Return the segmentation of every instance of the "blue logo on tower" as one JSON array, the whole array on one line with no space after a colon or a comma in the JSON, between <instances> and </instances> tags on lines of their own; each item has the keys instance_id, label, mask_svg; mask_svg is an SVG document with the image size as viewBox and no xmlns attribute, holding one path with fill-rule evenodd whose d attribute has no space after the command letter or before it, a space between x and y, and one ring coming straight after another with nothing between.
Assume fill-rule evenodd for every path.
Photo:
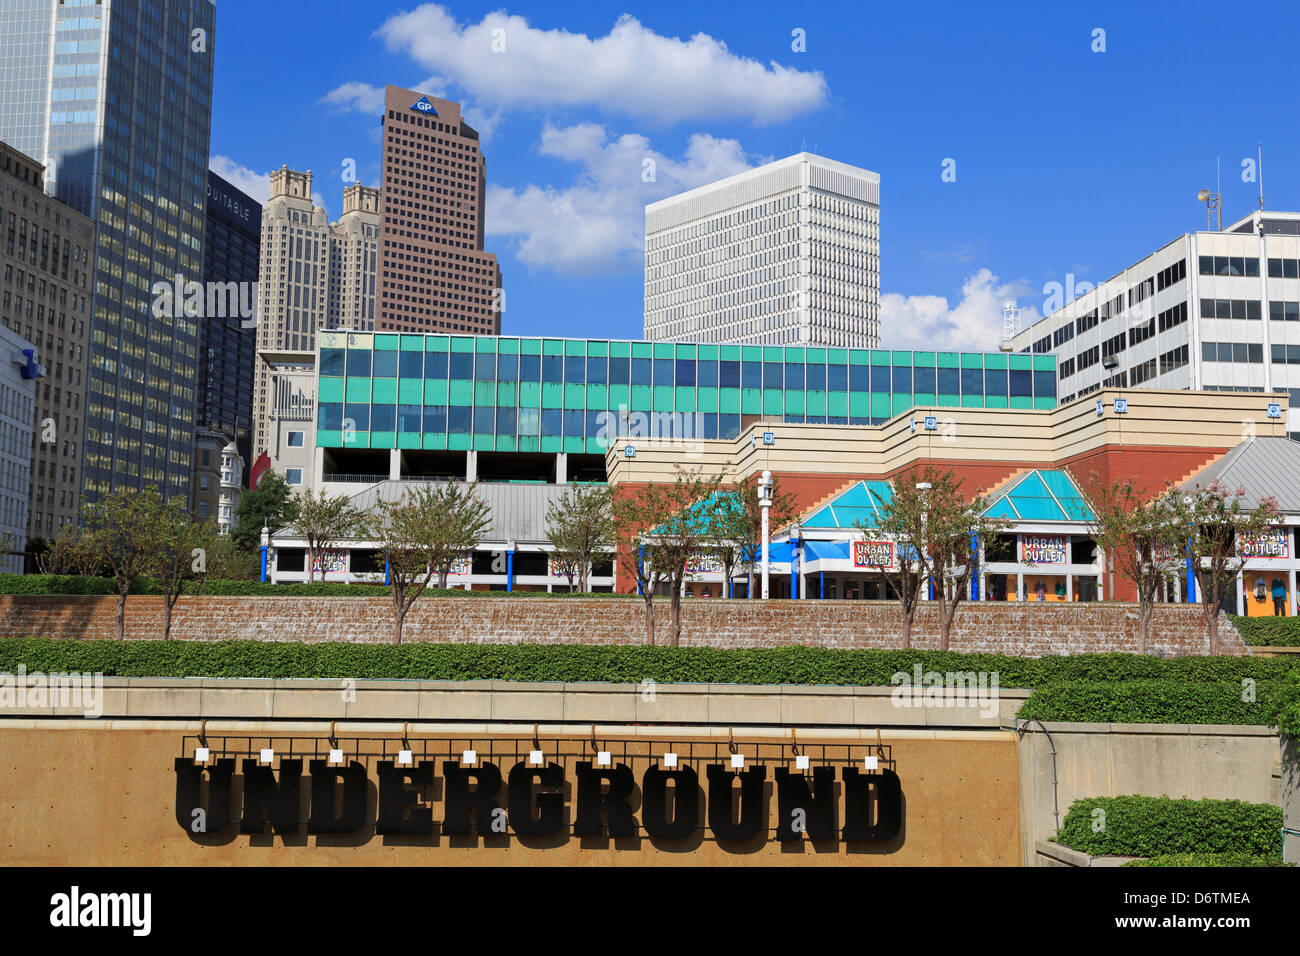
<instances>
[{"instance_id":1,"label":"blue logo on tower","mask_svg":"<svg viewBox=\"0 0 1300 956\"><path fill-rule=\"evenodd\" d=\"M414 103L411 108L416 111L426 115L438 116L436 110L432 103L428 100L426 96L421 96L419 100Z\"/></svg>"}]
</instances>

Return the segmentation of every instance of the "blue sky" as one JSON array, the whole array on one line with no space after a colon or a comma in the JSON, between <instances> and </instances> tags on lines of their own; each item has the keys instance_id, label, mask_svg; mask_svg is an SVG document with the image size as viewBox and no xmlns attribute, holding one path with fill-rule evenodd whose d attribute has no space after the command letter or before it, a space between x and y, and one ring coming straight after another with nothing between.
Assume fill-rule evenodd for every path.
<instances>
[{"instance_id":1,"label":"blue sky","mask_svg":"<svg viewBox=\"0 0 1300 956\"><path fill-rule=\"evenodd\" d=\"M1213 186L1219 158L1225 223L1255 209L1259 183L1242 180L1261 140L1266 207L1300 210L1300 124L1295 123L1300 81L1295 49L1300 7L1293 3L1090 3L1087 10L1054 4L668 3L361 4L332 0L301 4L219 0L211 150L214 168L263 197L265 173L282 165L313 170L320 199L335 218L341 209L343 163L352 158L362 182L376 184L379 156L377 90L389 82L461 101L484 136L489 182L486 247L499 255L506 280L505 333L640 338L642 326L643 203L805 148L881 174L882 337L886 346L996 348L1002 300L1015 297L1025 324L1040 315L1048 282L1103 280L1185 231L1205 227L1197 190ZM642 182L644 159L655 161L655 182ZM803 31L805 51L794 51L795 30ZM956 181L940 176L951 158Z\"/></svg>"}]
</instances>

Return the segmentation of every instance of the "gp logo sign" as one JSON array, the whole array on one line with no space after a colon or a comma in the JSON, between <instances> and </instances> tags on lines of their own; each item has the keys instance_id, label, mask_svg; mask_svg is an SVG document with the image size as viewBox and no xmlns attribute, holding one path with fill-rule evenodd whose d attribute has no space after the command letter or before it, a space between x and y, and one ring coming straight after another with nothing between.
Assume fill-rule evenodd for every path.
<instances>
[{"instance_id":1,"label":"gp logo sign","mask_svg":"<svg viewBox=\"0 0 1300 956\"><path fill-rule=\"evenodd\" d=\"M411 108L416 111L428 115L436 116L438 115L434 106L425 96L421 96L419 100L414 103Z\"/></svg>"}]
</instances>

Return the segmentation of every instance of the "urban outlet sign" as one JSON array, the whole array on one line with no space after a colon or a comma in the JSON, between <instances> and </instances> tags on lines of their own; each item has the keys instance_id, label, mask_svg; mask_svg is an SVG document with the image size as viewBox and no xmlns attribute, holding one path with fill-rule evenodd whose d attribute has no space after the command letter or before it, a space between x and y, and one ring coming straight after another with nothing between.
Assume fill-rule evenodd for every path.
<instances>
[{"instance_id":1,"label":"urban outlet sign","mask_svg":"<svg viewBox=\"0 0 1300 956\"><path fill-rule=\"evenodd\" d=\"M373 819L367 807L371 783L367 767L356 760L335 767L320 759L308 760L309 783L302 781L303 758L280 757L278 771L251 758L242 759L242 779L237 787L234 758L219 758L204 766L184 757L175 759L177 824L193 835L215 834L229 827L234 793L243 794L238 833L264 834L268 825L281 837L301 833L301 796L310 793L307 834L354 834L372 827L378 835L429 836L435 831L434 807L427 795L437 792L441 798L439 834L457 836L513 833L522 838L647 836L655 840L684 840L701 836L705 825L717 841L763 842L772 830L771 803L776 802L775 838L782 842L803 840L880 844L896 840L902 828L902 791L899 776L890 769L868 771L849 765L836 766L808 765L806 769L775 768L775 801L766 798L767 766L756 763L738 771L733 762L702 764L702 774L690 766L662 767L657 760L644 769L639 782L630 766L610 760L605 766L575 760L571 782L562 763L519 761L506 772L488 760L468 767L453 759L441 762L441 786L435 786L435 760L420 760L403 767L390 760L376 761L377 785Z\"/></svg>"}]
</instances>

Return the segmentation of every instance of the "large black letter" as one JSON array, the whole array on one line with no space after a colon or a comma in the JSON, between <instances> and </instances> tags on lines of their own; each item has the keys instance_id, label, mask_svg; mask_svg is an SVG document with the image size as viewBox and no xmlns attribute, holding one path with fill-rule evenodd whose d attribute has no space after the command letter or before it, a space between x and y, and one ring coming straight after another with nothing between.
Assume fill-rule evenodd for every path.
<instances>
[{"instance_id":1,"label":"large black letter","mask_svg":"<svg viewBox=\"0 0 1300 956\"><path fill-rule=\"evenodd\" d=\"M698 817L699 787L698 776L692 768L684 767L674 770L664 770L652 765L645 772L642 783L642 823L648 835L658 839L679 839L689 837L696 828ZM674 781L674 817L670 822L667 817L667 785L669 781Z\"/></svg>"},{"instance_id":2,"label":"large black letter","mask_svg":"<svg viewBox=\"0 0 1300 956\"><path fill-rule=\"evenodd\" d=\"M564 808L564 772L562 766L551 762L545 769L529 767L525 762L519 762L510 771L508 782L509 824L519 836L548 836L561 832L564 824L563 814ZM537 819L533 819L532 783L535 775L543 789L538 790L536 803L539 814Z\"/></svg>"},{"instance_id":3,"label":"large black letter","mask_svg":"<svg viewBox=\"0 0 1300 956\"><path fill-rule=\"evenodd\" d=\"M594 769L589 762L579 762L577 766L577 807L573 834L580 836L601 836L604 831L601 818L601 808L607 811L608 832L611 837L630 837L636 835L636 821L628 801L635 787L635 780L631 769L624 764L619 764L611 769ZM604 783L609 785L608 791L601 791Z\"/></svg>"},{"instance_id":4,"label":"large black letter","mask_svg":"<svg viewBox=\"0 0 1300 956\"><path fill-rule=\"evenodd\" d=\"M432 812L429 806L415 806L419 790L432 786L434 774L434 764L430 761L421 761L412 769L396 769L392 761L380 761L377 765L379 784L378 791L377 834L427 835L432 833ZM409 817L403 817L407 806L411 807ZM414 786L406 787L408 781Z\"/></svg>"},{"instance_id":5,"label":"large black letter","mask_svg":"<svg viewBox=\"0 0 1300 956\"><path fill-rule=\"evenodd\" d=\"M804 829L809 839L815 841L834 840L836 836L836 799L833 767L819 766L812 770L813 786L810 790L806 775L792 772L786 767L778 767L775 772L778 798L778 814L777 839L782 842L801 839L802 833L793 827L795 810L803 811Z\"/></svg>"},{"instance_id":6,"label":"large black letter","mask_svg":"<svg viewBox=\"0 0 1300 956\"><path fill-rule=\"evenodd\" d=\"M758 835L767 822L762 817L763 782L765 778L765 766L758 765L737 773L717 764L712 764L707 767L707 777L709 785L708 806L708 818L710 828L719 840L748 840ZM734 824L731 820L731 811L733 800L732 780L738 775L741 781L740 818Z\"/></svg>"},{"instance_id":7,"label":"large black letter","mask_svg":"<svg viewBox=\"0 0 1300 956\"><path fill-rule=\"evenodd\" d=\"M268 815L274 831L281 835L297 833L299 826L299 803L301 764L301 758L281 758L278 782L271 767L259 766L256 760L246 758L243 762L244 792L240 832L248 834L263 833Z\"/></svg>"},{"instance_id":8,"label":"large black letter","mask_svg":"<svg viewBox=\"0 0 1300 956\"><path fill-rule=\"evenodd\" d=\"M220 759L207 769L209 784L208 807L200 808L200 787L204 768L195 764L191 758L176 758L174 766L177 774L176 789L176 820L181 827L189 832L215 832L229 823L232 785L235 766L233 758ZM201 830L193 830L195 820L193 813L197 809L204 809L204 824Z\"/></svg>"},{"instance_id":9,"label":"large black letter","mask_svg":"<svg viewBox=\"0 0 1300 956\"><path fill-rule=\"evenodd\" d=\"M440 832L449 835L470 835L473 831L469 818L469 810L473 808L475 816L475 826L480 835L490 834L493 812L500 807L495 797L501 788L502 780L498 767L490 762L483 762L479 768L462 768L458 761L445 761L442 766L445 780L444 803L444 817ZM469 783L472 778L477 788L470 792Z\"/></svg>"},{"instance_id":10,"label":"large black letter","mask_svg":"<svg viewBox=\"0 0 1300 956\"><path fill-rule=\"evenodd\" d=\"M902 804L901 783L896 773L888 769L875 773L862 773L852 766L843 769L846 818L842 836L846 841L861 842L884 842L893 839L901 829ZM876 823L871 824L873 803L875 810Z\"/></svg>"},{"instance_id":11,"label":"large black letter","mask_svg":"<svg viewBox=\"0 0 1300 956\"><path fill-rule=\"evenodd\" d=\"M309 762L311 781L311 806L308 821L308 833L349 833L364 827L365 817L367 779L366 768L354 760L343 768L331 768L325 760L314 759ZM335 801L336 784L340 779L343 785L342 811L340 816Z\"/></svg>"}]
</instances>

